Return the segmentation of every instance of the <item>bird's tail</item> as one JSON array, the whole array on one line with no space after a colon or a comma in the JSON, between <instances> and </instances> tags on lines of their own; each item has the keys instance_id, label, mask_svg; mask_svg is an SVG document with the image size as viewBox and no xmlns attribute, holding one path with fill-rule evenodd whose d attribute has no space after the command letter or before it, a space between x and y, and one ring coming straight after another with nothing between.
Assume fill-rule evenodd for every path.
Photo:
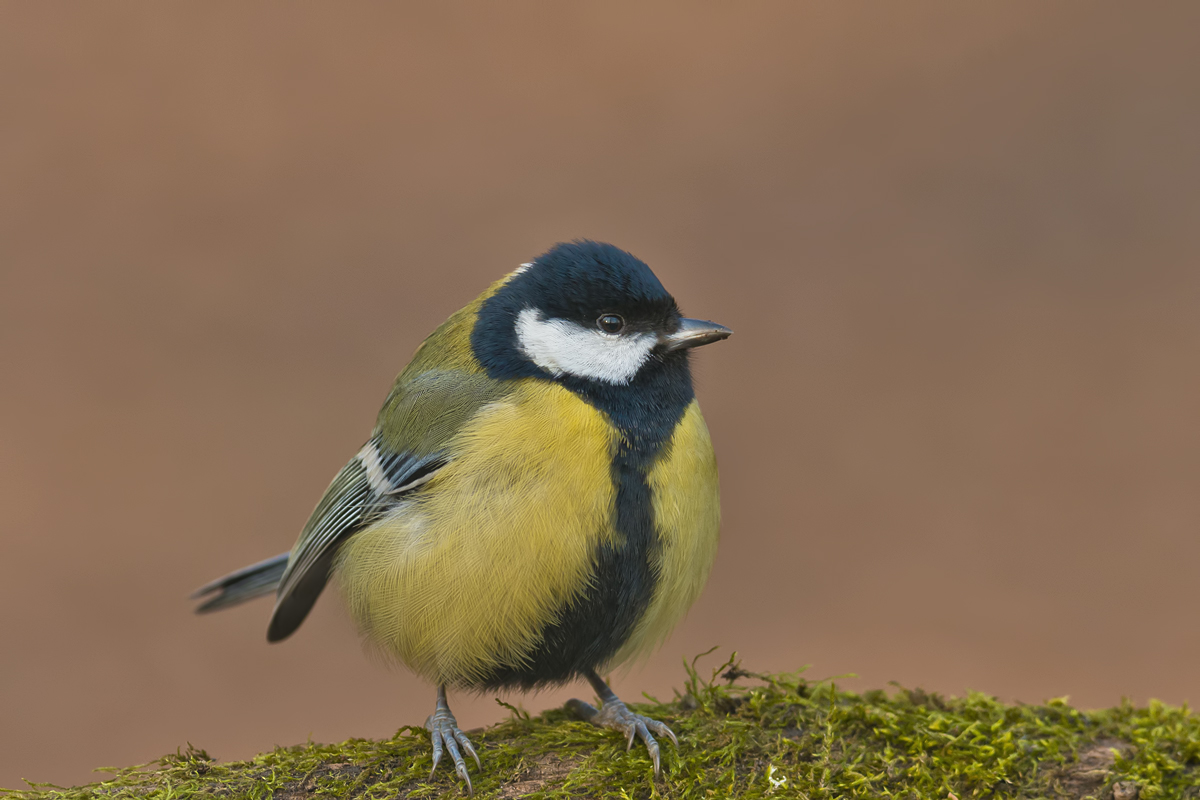
<instances>
[{"instance_id":1,"label":"bird's tail","mask_svg":"<svg viewBox=\"0 0 1200 800\"><path fill-rule=\"evenodd\" d=\"M192 600L212 595L195 609L196 613L206 613L232 606L257 597L275 592L285 571L290 553L285 553L249 566L202 586L191 595Z\"/></svg>"}]
</instances>

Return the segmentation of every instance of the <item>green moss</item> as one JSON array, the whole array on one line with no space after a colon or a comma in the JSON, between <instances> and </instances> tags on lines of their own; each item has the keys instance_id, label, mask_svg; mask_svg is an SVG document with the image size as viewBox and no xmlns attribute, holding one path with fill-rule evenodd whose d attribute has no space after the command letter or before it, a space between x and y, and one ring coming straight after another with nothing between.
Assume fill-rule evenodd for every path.
<instances>
[{"instance_id":1,"label":"green moss","mask_svg":"<svg viewBox=\"0 0 1200 800\"><path fill-rule=\"evenodd\" d=\"M1145 709L1126 704L1105 711L1081 712L1059 699L1040 706L1003 704L982 693L951 699L917 690L857 694L837 689L832 681L806 681L801 674L762 675L746 672L732 658L704 680L690 664L684 694L667 703L652 701L638 707L641 712L669 723L681 739L680 750L664 745L664 776L656 782L644 747L626 753L621 737L569 718L559 709L533 718L511 707L509 720L472 736L483 760L483 772L474 774L476 797L731 798L949 798L1125 797L1156 798L1200 797L1200 719L1188 710L1153 702ZM359 798L419 798L463 795L462 789L446 764L429 781L430 749L424 729L407 727L385 742L354 739L335 745L309 744L277 749L245 762L218 763L192 746L147 766L108 770L113 777L90 786L62 788L39 784L26 791L0 791L0 800L60 800L94 798Z\"/></svg>"}]
</instances>

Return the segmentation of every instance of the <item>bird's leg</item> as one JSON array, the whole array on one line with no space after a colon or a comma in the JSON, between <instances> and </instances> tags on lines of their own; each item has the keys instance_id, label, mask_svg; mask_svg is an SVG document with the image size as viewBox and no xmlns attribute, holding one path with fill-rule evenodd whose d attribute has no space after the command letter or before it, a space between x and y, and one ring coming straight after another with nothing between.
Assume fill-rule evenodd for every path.
<instances>
[{"instance_id":1,"label":"bird's leg","mask_svg":"<svg viewBox=\"0 0 1200 800\"><path fill-rule=\"evenodd\" d=\"M575 699L569 700L566 706L583 719L595 725L616 730L624 734L627 740L627 751L631 748L635 737L640 738L645 744L653 763L655 775L660 775L660 748L652 733L667 737L678 747L678 742L673 732L662 722L631 712L594 670L588 670L585 674L603 705L598 709L585 702Z\"/></svg>"},{"instance_id":2,"label":"bird's leg","mask_svg":"<svg viewBox=\"0 0 1200 800\"><path fill-rule=\"evenodd\" d=\"M425 728L431 732L433 755L433 767L430 774L432 778L444 750L448 750L454 763L456 772L466 785L469 794L473 794L473 789L460 748L468 753L476 761L477 769L481 767L478 755L467 737L459 728L456 720L447 703L445 685L439 685L437 693L435 712L426 719Z\"/></svg>"}]
</instances>

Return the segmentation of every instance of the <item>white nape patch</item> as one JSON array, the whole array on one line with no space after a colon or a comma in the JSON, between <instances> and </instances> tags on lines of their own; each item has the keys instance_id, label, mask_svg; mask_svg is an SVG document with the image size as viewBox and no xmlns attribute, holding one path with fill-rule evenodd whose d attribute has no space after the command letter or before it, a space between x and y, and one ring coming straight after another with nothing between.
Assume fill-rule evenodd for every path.
<instances>
[{"instance_id":1,"label":"white nape patch","mask_svg":"<svg viewBox=\"0 0 1200 800\"><path fill-rule=\"evenodd\" d=\"M628 384L648 358L658 338L652 333L611 334L581 326L576 323L560 319L545 319L536 309L526 308L519 313L516 325L517 342L521 352L538 366L557 377L566 374L614 384Z\"/></svg>"},{"instance_id":2,"label":"white nape patch","mask_svg":"<svg viewBox=\"0 0 1200 800\"><path fill-rule=\"evenodd\" d=\"M383 470L375 444L369 440L357 455L366 472L367 481L374 493L382 495L392 490L391 484Z\"/></svg>"},{"instance_id":3,"label":"white nape patch","mask_svg":"<svg viewBox=\"0 0 1200 800\"><path fill-rule=\"evenodd\" d=\"M533 262L527 262L519 265L517 269L512 272L511 275L513 277L517 276L523 273L533 266Z\"/></svg>"}]
</instances>

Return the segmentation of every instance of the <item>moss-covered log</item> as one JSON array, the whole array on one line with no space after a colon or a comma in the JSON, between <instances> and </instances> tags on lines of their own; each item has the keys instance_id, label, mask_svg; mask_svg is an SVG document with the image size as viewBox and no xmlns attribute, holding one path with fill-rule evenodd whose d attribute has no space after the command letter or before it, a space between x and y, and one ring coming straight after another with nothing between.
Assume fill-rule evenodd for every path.
<instances>
[{"instance_id":1,"label":"moss-covered log","mask_svg":"<svg viewBox=\"0 0 1200 800\"><path fill-rule=\"evenodd\" d=\"M1200 797L1200 719L1187 709L1157 704L1084 712L1057 700L1041 705L1007 705L981 693L952 699L916 690L857 694L837 689L832 681L806 681L802 675L760 675L744 671L732 659L704 680L691 668L683 693L668 703L648 702L639 710L671 724L682 742L678 751L665 745L664 775L655 781L644 747L626 753L620 737L574 720L559 710L532 718L514 709L508 721L471 735L483 759L483 771L473 775L477 797L718 798L1112 798L1116 800ZM276 798L410 798L458 796L463 792L451 769L444 767L430 780L431 751L423 729L406 727L387 741L352 740L334 745L309 744L275 750L246 762L219 763L192 747L149 765L112 771L111 779L75 789L38 785L29 790L0 793L0 798L36 800L75 798Z\"/></svg>"}]
</instances>

